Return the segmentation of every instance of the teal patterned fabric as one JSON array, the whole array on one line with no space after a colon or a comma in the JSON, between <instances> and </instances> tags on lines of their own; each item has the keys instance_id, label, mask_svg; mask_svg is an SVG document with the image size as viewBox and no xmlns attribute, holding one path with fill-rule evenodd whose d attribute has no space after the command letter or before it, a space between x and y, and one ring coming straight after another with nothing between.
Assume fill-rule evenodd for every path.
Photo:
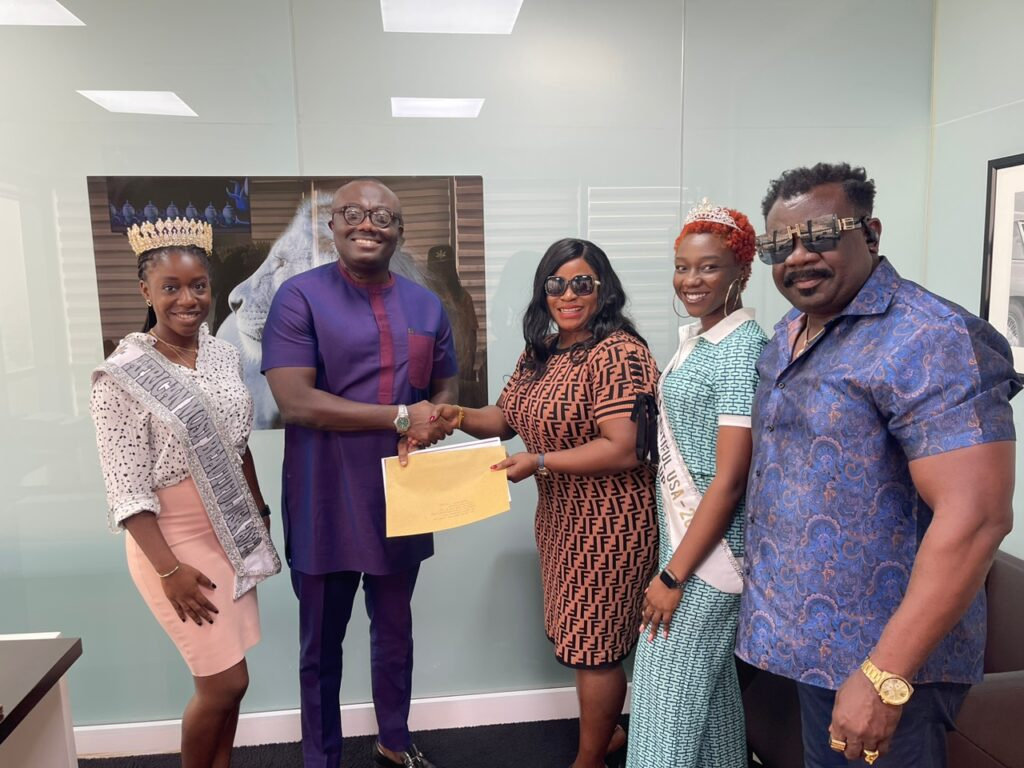
<instances>
[{"instance_id":1,"label":"teal patterned fabric","mask_svg":"<svg viewBox=\"0 0 1024 768\"><path fill-rule=\"evenodd\" d=\"M643 635L637 647L633 679L627 768L743 768L747 766L743 714L733 654L740 596L720 592L693 575L686 582L683 597L673 617L668 638L659 634L652 643ZM757 381L755 363L767 340L757 323L751 320L741 324L716 344L700 339L684 363L665 377L662 390L663 404L679 449L701 493L706 491L714 475L719 416L749 416ZM658 493L659 567L664 569L673 554L661 498ZM725 536L734 554L742 555L744 516L742 501Z\"/></svg>"},{"instance_id":2,"label":"teal patterned fabric","mask_svg":"<svg viewBox=\"0 0 1024 768\"><path fill-rule=\"evenodd\" d=\"M628 742L627 768L747 768L744 718L733 652L740 596L720 592L693 575L685 584L683 598L673 617L668 638L659 635L651 642L641 636L635 656Z\"/></svg>"}]
</instances>

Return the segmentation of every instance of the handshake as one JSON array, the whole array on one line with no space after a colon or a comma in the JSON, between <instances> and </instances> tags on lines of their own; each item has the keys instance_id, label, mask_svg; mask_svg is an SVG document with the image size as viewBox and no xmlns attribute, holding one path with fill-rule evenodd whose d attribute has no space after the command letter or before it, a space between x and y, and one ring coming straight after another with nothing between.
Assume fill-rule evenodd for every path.
<instances>
[{"instance_id":1,"label":"handshake","mask_svg":"<svg viewBox=\"0 0 1024 768\"><path fill-rule=\"evenodd\" d=\"M409 451L431 446L451 435L461 422L459 406L447 404L435 404L426 400L408 406L410 426L398 443L398 455L401 465L406 465Z\"/></svg>"}]
</instances>

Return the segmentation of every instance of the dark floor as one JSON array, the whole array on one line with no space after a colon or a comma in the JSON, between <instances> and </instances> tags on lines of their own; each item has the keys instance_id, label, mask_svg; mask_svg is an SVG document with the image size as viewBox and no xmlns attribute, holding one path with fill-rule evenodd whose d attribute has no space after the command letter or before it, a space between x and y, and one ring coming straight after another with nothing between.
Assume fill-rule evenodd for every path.
<instances>
[{"instance_id":1,"label":"dark floor","mask_svg":"<svg viewBox=\"0 0 1024 768\"><path fill-rule=\"evenodd\" d=\"M414 735L417 746L440 768L567 768L574 758L578 731L578 721L573 719L452 729L422 732ZM233 768L302 768L301 753L297 743L235 748L232 763ZM80 768L178 768L180 761L177 754L136 757L79 760ZM375 736L345 738L342 768L372 768L371 751Z\"/></svg>"}]
</instances>

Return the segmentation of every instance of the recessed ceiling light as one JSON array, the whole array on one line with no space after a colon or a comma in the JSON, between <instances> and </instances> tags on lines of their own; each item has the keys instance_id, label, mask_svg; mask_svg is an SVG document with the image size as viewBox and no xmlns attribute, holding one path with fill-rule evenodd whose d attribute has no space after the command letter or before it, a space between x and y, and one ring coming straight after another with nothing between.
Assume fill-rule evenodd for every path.
<instances>
[{"instance_id":1,"label":"recessed ceiling light","mask_svg":"<svg viewBox=\"0 0 1024 768\"><path fill-rule=\"evenodd\" d=\"M496 34L511 34L519 13L523 0L380 0L383 29L387 32L428 33Z\"/></svg>"},{"instance_id":2,"label":"recessed ceiling light","mask_svg":"<svg viewBox=\"0 0 1024 768\"><path fill-rule=\"evenodd\" d=\"M85 26L82 21L55 0L0 0L0 25L43 26Z\"/></svg>"},{"instance_id":3,"label":"recessed ceiling light","mask_svg":"<svg viewBox=\"0 0 1024 768\"><path fill-rule=\"evenodd\" d=\"M484 98L429 98L391 97L392 116L407 118L477 118L484 102Z\"/></svg>"},{"instance_id":4,"label":"recessed ceiling light","mask_svg":"<svg viewBox=\"0 0 1024 768\"><path fill-rule=\"evenodd\" d=\"M198 116L176 93L167 91L128 91L106 90L78 90L77 92L109 111L119 113L189 116L194 117Z\"/></svg>"}]
</instances>

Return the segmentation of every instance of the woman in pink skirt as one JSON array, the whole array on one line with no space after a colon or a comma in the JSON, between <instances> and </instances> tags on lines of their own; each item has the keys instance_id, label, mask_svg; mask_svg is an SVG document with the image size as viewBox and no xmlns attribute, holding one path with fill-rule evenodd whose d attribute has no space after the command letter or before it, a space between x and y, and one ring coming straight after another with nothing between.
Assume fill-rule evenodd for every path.
<instances>
[{"instance_id":1,"label":"woman in pink skirt","mask_svg":"<svg viewBox=\"0 0 1024 768\"><path fill-rule=\"evenodd\" d=\"M194 678L195 692L183 714L181 748L183 768L228 767L241 701L249 682L244 653L261 638L255 584L280 570L280 562L268 535L269 511L260 492L247 442L252 422L252 400L240 377L239 355L233 346L210 335L204 322L210 308L209 255L212 250L212 228L204 222L177 219L133 226L128 237L138 259L139 286L149 308L143 332L127 334L115 352L94 372L91 407L107 492L111 530L127 529L126 546L129 571L144 600L181 653Z\"/></svg>"}]
</instances>

